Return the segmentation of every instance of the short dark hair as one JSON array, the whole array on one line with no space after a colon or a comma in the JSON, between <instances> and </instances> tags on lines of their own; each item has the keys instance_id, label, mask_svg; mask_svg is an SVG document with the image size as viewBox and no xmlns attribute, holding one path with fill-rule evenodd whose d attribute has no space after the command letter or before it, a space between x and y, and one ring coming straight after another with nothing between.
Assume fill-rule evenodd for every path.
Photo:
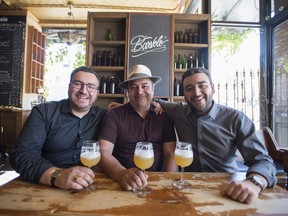
<instances>
[{"instance_id":1,"label":"short dark hair","mask_svg":"<svg viewBox=\"0 0 288 216\"><path fill-rule=\"evenodd\" d=\"M84 66L81 66L73 70L70 76L70 83L71 83L75 74L81 71L87 72L95 75L99 82L100 82L100 78L98 74L97 75L96 71L88 67Z\"/></svg>"},{"instance_id":2,"label":"short dark hair","mask_svg":"<svg viewBox=\"0 0 288 216\"><path fill-rule=\"evenodd\" d=\"M196 68L191 68L186 71L182 76L182 81L181 81L183 85L183 83L184 79L188 77L189 76L193 75L197 73L202 73L206 74L211 84L212 84L212 80L210 72L206 69L202 67L198 67Z\"/></svg>"}]
</instances>

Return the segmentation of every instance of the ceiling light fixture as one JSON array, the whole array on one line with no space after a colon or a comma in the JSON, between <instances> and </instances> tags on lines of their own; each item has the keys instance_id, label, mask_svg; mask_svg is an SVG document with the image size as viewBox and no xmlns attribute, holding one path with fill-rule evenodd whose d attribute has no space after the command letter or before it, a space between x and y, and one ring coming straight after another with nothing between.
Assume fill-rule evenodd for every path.
<instances>
[{"instance_id":1,"label":"ceiling light fixture","mask_svg":"<svg viewBox=\"0 0 288 216\"><path fill-rule=\"evenodd\" d=\"M78 32L75 27L75 23L74 16L72 12L73 3L69 1L68 4L69 10L65 25L65 31L58 32L58 35L61 40L65 43L70 46L70 45L79 43L79 42L81 38Z\"/></svg>"}]
</instances>

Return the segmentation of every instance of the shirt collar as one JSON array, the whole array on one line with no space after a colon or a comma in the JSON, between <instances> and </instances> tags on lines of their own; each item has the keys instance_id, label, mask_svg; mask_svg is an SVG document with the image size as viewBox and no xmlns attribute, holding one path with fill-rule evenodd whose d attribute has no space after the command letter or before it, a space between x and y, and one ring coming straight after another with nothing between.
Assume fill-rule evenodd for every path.
<instances>
[{"instance_id":1,"label":"shirt collar","mask_svg":"<svg viewBox=\"0 0 288 216\"><path fill-rule=\"evenodd\" d=\"M73 114L73 112L72 112L70 104L69 99L64 99L62 104L61 107L61 112L65 113L69 113ZM96 115L97 111L97 108L94 106L92 106L89 111L88 114L85 115L91 114Z\"/></svg>"},{"instance_id":2,"label":"shirt collar","mask_svg":"<svg viewBox=\"0 0 288 216\"><path fill-rule=\"evenodd\" d=\"M130 112L136 112L132 106L130 102L128 104L127 102L127 107ZM155 113L155 110L154 112L152 108L150 105L149 113Z\"/></svg>"},{"instance_id":3,"label":"shirt collar","mask_svg":"<svg viewBox=\"0 0 288 216\"><path fill-rule=\"evenodd\" d=\"M212 104L212 106L209 112L206 114L198 118L203 118L211 116L210 117L214 119L215 119L217 114L218 106L214 101L213 99ZM190 106L189 109L189 110L186 115L188 116L191 115L196 117L191 110Z\"/></svg>"},{"instance_id":4,"label":"shirt collar","mask_svg":"<svg viewBox=\"0 0 288 216\"><path fill-rule=\"evenodd\" d=\"M62 101L61 110L61 112L66 113L72 113L69 101L69 99L66 99Z\"/></svg>"},{"instance_id":5,"label":"shirt collar","mask_svg":"<svg viewBox=\"0 0 288 216\"><path fill-rule=\"evenodd\" d=\"M213 99L212 104L212 106L210 110L207 115L208 115L212 118L215 119L217 114L218 106L214 101Z\"/></svg>"}]
</instances>

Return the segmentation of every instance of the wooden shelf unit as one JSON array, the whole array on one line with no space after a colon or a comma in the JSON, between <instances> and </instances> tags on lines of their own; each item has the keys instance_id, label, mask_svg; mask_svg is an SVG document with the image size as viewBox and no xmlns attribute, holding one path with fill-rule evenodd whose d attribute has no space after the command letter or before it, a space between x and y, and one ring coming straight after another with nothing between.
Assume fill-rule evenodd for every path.
<instances>
[{"instance_id":1,"label":"wooden shelf unit","mask_svg":"<svg viewBox=\"0 0 288 216\"><path fill-rule=\"evenodd\" d=\"M128 58L129 50L128 50L130 27L130 19L131 17L129 13L102 13L92 12L88 14L87 38L87 42L86 65L96 70L101 77L109 77L114 76L117 81L116 85L128 77ZM170 40L171 53L170 60L171 70L168 75L171 76L172 95L167 99L171 101L183 101L184 97L180 95L178 96L174 96L174 78L180 79L186 69L174 68L174 56L183 55L185 54L188 58L191 54L193 55L202 56L205 68L210 69L210 16L206 14L196 15L191 15L171 14L171 42ZM175 43L174 34L175 31L184 31L189 28L196 29L200 29L203 36L201 43ZM109 50L117 55L123 56L123 64L120 66L116 65L110 66L100 65L95 63L96 55L98 51L104 51ZM113 101L120 102L120 103L127 102L127 99L122 92L117 92L114 94L104 94L100 92L97 102L97 104L104 105L108 104ZM111 41L107 40L107 33L110 28L112 30L113 40Z\"/></svg>"},{"instance_id":2,"label":"wooden shelf unit","mask_svg":"<svg viewBox=\"0 0 288 216\"><path fill-rule=\"evenodd\" d=\"M87 42L86 65L97 71L101 78L100 89L100 93L96 104L106 107L110 102L115 101L120 103L124 103L124 99L123 92L118 87L118 83L122 81L127 77L125 73L127 54L127 20L128 14L124 13L88 13ZM113 77L115 88L115 93L109 92L109 81ZM101 92L103 82L105 82L107 87L105 93ZM113 39L108 41L108 33L110 29L111 31Z\"/></svg>"},{"instance_id":3,"label":"wooden shelf unit","mask_svg":"<svg viewBox=\"0 0 288 216\"><path fill-rule=\"evenodd\" d=\"M175 56L177 62L179 55L183 58L184 54L187 58L187 63L189 63L189 57L192 56L194 60L196 55L198 59L198 67L202 67L202 62L204 65L204 67L209 70L210 68L210 24L210 16L206 14L192 15L193 14L187 15L180 15L176 14L178 15L173 15L173 25L172 30L173 28L172 45L173 49L172 51L173 59L172 66L173 70L172 74L173 80L173 85L174 83L174 78L181 82L182 75L189 67L187 64L187 69L184 65L182 68L175 68ZM188 42L185 43L175 42L175 31L181 31L184 33L187 29L197 30L201 31L202 35L201 42L194 43ZM171 100L176 102L180 101L184 101L182 86L180 88L180 95L175 95L175 89L174 91L175 85L173 86L173 92L174 94ZM196 66L194 62L194 67Z\"/></svg>"},{"instance_id":4,"label":"wooden shelf unit","mask_svg":"<svg viewBox=\"0 0 288 216\"><path fill-rule=\"evenodd\" d=\"M38 85L43 87L44 83L44 72L45 50L45 41L46 39L44 34L32 26L28 26L28 38L27 55L26 74L27 72L25 89L26 93L37 93L37 89Z\"/></svg>"}]
</instances>

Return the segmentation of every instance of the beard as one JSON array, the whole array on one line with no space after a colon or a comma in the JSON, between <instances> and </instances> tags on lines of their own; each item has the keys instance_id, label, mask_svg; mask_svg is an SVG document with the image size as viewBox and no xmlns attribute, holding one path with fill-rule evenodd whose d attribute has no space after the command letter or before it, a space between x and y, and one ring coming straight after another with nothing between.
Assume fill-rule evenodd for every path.
<instances>
[{"instance_id":1,"label":"beard","mask_svg":"<svg viewBox=\"0 0 288 216\"><path fill-rule=\"evenodd\" d=\"M193 114L197 116L202 116L208 113L212 107L214 102L212 96L208 98L203 106L198 106L192 105L194 104L190 101L193 101L193 98L192 98L189 100L188 101L185 96L185 99L185 100L190 108Z\"/></svg>"}]
</instances>

